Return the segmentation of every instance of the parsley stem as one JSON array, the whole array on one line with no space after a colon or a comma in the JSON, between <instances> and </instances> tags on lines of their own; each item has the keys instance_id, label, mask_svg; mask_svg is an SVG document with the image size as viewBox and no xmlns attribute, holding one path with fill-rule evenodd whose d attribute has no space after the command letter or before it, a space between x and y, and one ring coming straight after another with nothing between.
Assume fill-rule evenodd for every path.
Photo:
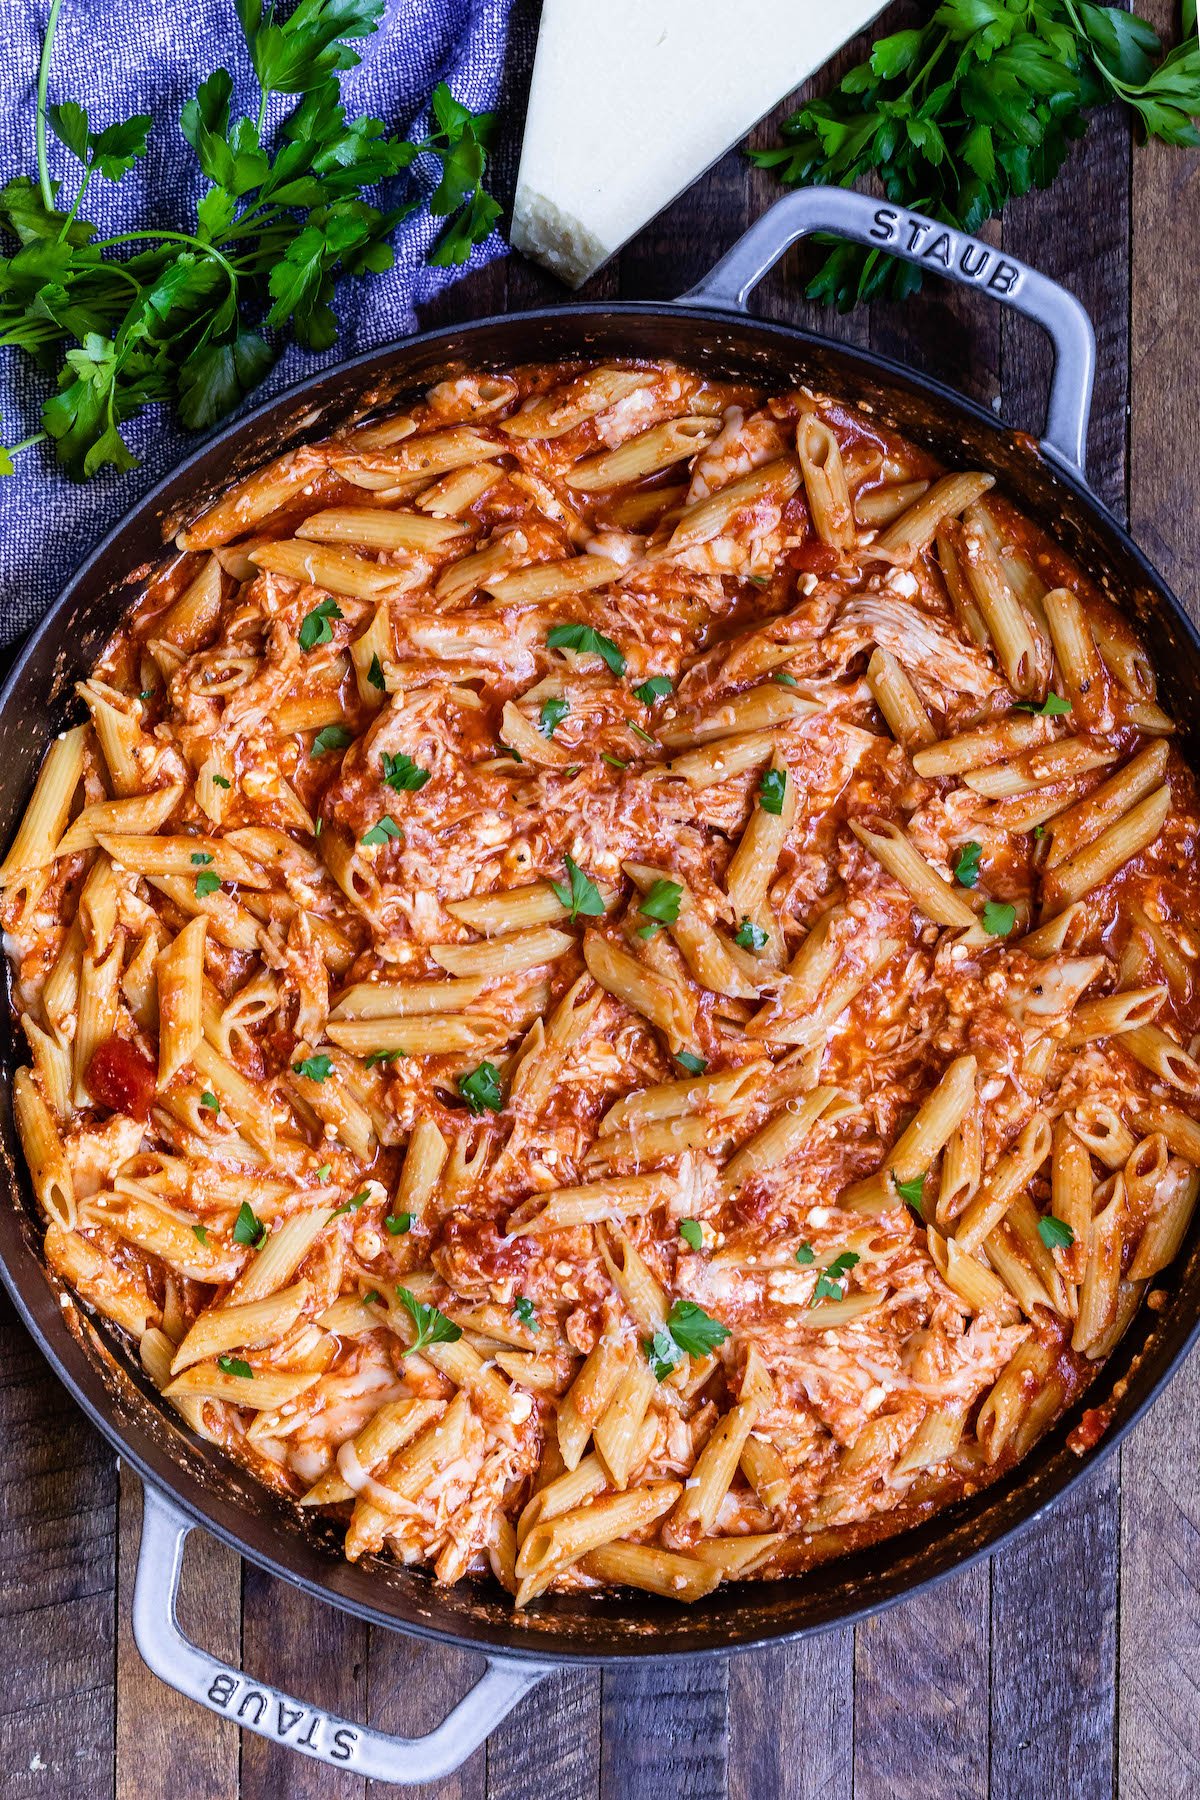
<instances>
[{"instance_id":1,"label":"parsley stem","mask_svg":"<svg viewBox=\"0 0 1200 1800\"><path fill-rule=\"evenodd\" d=\"M261 93L256 125L256 136L261 140L265 122L269 95L269 91L265 87Z\"/></svg>"},{"instance_id":2,"label":"parsley stem","mask_svg":"<svg viewBox=\"0 0 1200 1800\"><path fill-rule=\"evenodd\" d=\"M44 431L38 431L10 446L6 447L7 456L12 457L41 442L46 441L48 434Z\"/></svg>"},{"instance_id":3,"label":"parsley stem","mask_svg":"<svg viewBox=\"0 0 1200 1800\"><path fill-rule=\"evenodd\" d=\"M48 173L46 142L46 112L48 80L52 49L62 0L52 0L40 57L37 82L35 122L36 153L42 199L48 213L54 210L55 195Z\"/></svg>"},{"instance_id":4,"label":"parsley stem","mask_svg":"<svg viewBox=\"0 0 1200 1800\"><path fill-rule=\"evenodd\" d=\"M99 250L114 247L123 243L139 241L171 241L190 245L217 261L226 271L231 281L236 284L237 274L232 265L214 245L191 234L175 231L158 230L154 231L138 231L122 234L93 242L92 248Z\"/></svg>"},{"instance_id":5,"label":"parsley stem","mask_svg":"<svg viewBox=\"0 0 1200 1800\"><path fill-rule=\"evenodd\" d=\"M61 244L65 240L89 185L93 171L89 167L85 171L74 200L68 212L60 229L58 240Z\"/></svg>"}]
</instances>

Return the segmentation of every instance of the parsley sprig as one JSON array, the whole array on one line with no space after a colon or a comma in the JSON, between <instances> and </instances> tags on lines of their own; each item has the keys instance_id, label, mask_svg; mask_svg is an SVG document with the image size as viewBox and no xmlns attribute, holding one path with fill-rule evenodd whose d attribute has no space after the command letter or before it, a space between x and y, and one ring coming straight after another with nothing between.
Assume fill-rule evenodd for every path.
<instances>
[{"instance_id":1,"label":"parsley sprig","mask_svg":"<svg viewBox=\"0 0 1200 1800\"><path fill-rule=\"evenodd\" d=\"M403 1357L420 1351L429 1344L457 1342L462 1336L461 1327L451 1321L433 1304L420 1302L409 1289L398 1285L396 1291L398 1298L412 1320L416 1334L413 1342L402 1353Z\"/></svg>"},{"instance_id":2,"label":"parsley sprig","mask_svg":"<svg viewBox=\"0 0 1200 1800\"><path fill-rule=\"evenodd\" d=\"M730 1336L728 1328L705 1312L697 1303L678 1299L672 1305L667 1320L642 1347L657 1380L662 1381L678 1366L684 1354L701 1358L708 1355Z\"/></svg>"},{"instance_id":3,"label":"parsley sprig","mask_svg":"<svg viewBox=\"0 0 1200 1800\"><path fill-rule=\"evenodd\" d=\"M1183 0L1184 41L1162 59L1160 41L1150 24L1135 14L1078 0L944 0L924 23L877 40L867 61L852 69L830 95L808 102L783 123L783 145L750 154L789 185L849 185L877 174L888 199L974 233L1011 199L1053 182L1073 142L1086 132L1090 110L1117 97L1133 110L1145 135L1176 145L1200 145L1200 57L1195 0ZM921 287L921 270L880 252L840 242L828 255L808 289L809 296L834 303L842 310L884 293L901 298Z\"/></svg>"},{"instance_id":4,"label":"parsley sprig","mask_svg":"<svg viewBox=\"0 0 1200 1800\"><path fill-rule=\"evenodd\" d=\"M0 345L19 348L57 378L57 391L42 404L41 428L13 449L50 438L67 473L84 480L106 464L127 470L136 463L121 428L148 405L167 403L189 429L206 429L263 379L278 353L272 333L290 329L305 348L322 352L334 343L339 325L331 304L339 280L391 268L393 228L420 205L411 191L385 206L368 202L367 194L405 174L419 157L436 158L442 172L428 209L447 224L428 257L437 264L461 263L489 233L500 210L483 186L493 116L471 114L442 82L432 92L430 133L418 141L388 135L381 120L346 117L337 77L361 61L353 45L376 32L385 0L302 0L284 20L272 0L236 0L236 9L260 91L257 117L232 117L233 80L224 68L212 72L182 108L178 122L209 185L198 203L194 231L147 228L103 238L81 209L96 181L118 182L153 150L150 116L138 115L97 129L78 101L48 102L50 64L62 0L53 0L43 43L35 115L37 175L13 177L0 191L0 229L16 241L16 252L0 264ZM78 169L71 196L50 174L47 125ZM297 98L276 132L264 130L270 99L285 95Z\"/></svg>"}]
</instances>

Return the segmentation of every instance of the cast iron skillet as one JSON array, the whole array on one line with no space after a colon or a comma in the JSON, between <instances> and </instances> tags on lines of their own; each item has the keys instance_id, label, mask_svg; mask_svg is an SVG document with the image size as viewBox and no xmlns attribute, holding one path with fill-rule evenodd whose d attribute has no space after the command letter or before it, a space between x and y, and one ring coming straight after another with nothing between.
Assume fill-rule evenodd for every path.
<instances>
[{"instance_id":1,"label":"cast iron skillet","mask_svg":"<svg viewBox=\"0 0 1200 1800\"><path fill-rule=\"evenodd\" d=\"M133 1625L142 1656L161 1677L200 1702L306 1754L392 1783L434 1780L462 1762L528 1688L556 1664L728 1652L853 1621L937 1580L1028 1524L1114 1446L1178 1366L1200 1329L1200 1246L1197 1231L1160 1282L1167 1300L1158 1312L1144 1308L1082 1402L1004 1479L918 1528L793 1580L722 1587L694 1609L634 1593L546 1598L519 1621L497 1587L467 1582L440 1590L423 1571L345 1563L336 1530L302 1516L189 1431L157 1396L119 1336L72 1305L64 1309L39 1256L40 1231L14 1136L9 1082L0 1083L0 1137L14 1205L0 1205L0 1271L31 1334L77 1402L145 1481L145 1506ZM1087 488L1081 469L1095 353L1090 323L1076 299L1032 269L928 220L843 190L807 190L782 199L691 294L673 305L580 306L483 320L385 347L300 385L217 434L153 491L86 561L20 655L0 698L0 842L11 838L50 735L79 716L72 683L86 672L182 517L269 456L441 377L450 368L585 356L672 357L724 377L747 378L778 390L803 381L863 402L952 465L986 469L1133 614L1159 668L1165 706L1186 725L1200 695L1200 637L1159 576ZM200 1523L254 1562L357 1617L489 1653L487 1673L434 1733L418 1740L387 1738L248 1680L184 1640L174 1618L174 1602L185 1535ZM746 316L745 297L792 241L822 229L878 246L986 292L1036 318L1053 336L1057 360L1042 448L948 390L881 358ZM1084 1405L1111 1408L1111 1424L1098 1446L1076 1455L1066 1441ZM0 1050L10 1077L18 1053L5 1019ZM1183 750L1200 766L1200 749L1183 730Z\"/></svg>"}]
</instances>

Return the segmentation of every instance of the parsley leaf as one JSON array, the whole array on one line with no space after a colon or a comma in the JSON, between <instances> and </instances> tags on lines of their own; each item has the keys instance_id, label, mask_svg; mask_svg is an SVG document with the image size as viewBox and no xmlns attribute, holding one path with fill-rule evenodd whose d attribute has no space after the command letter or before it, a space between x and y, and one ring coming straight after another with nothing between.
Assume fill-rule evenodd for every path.
<instances>
[{"instance_id":1,"label":"parsley leaf","mask_svg":"<svg viewBox=\"0 0 1200 1800\"><path fill-rule=\"evenodd\" d=\"M581 654L590 653L600 656L613 674L619 677L625 673L626 659L615 643L592 627L581 624L563 624L551 628L547 638L547 647L569 649Z\"/></svg>"},{"instance_id":2,"label":"parsley leaf","mask_svg":"<svg viewBox=\"0 0 1200 1800\"><path fill-rule=\"evenodd\" d=\"M511 1309L519 1322L535 1333L540 1330L540 1326L536 1320L533 1300L523 1295L518 1295L514 1300Z\"/></svg>"},{"instance_id":3,"label":"parsley leaf","mask_svg":"<svg viewBox=\"0 0 1200 1800\"><path fill-rule=\"evenodd\" d=\"M384 1225L388 1234L392 1236L399 1236L407 1234L411 1229L413 1221L413 1216L409 1211L398 1214L390 1214L385 1216Z\"/></svg>"},{"instance_id":4,"label":"parsley leaf","mask_svg":"<svg viewBox=\"0 0 1200 1800\"><path fill-rule=\"evenodd\" d=\"M364 846L373 847L383 845L390 839L395 840L400 838L402 834L400 828L388 814L384 814L376 824L363 834L359 842Z\"/></svg>"},{"instance_id":5,"label":"parsley leaf","mask_svg":"<svg viewBox=\"0 0 1200 1800\"><path fill-rule=\"evenodd\" d=\"M431 779L431 771L420 768L405 752L394 756L384 751L381 758L384 783L396 791L416 792Z\"/></svg>"},{"instance_id":6,"label":"parsley leaf","mask_svg":"<svg viewBox=\"0 0 1200 1800\"><path fill-rule=\"evenodd\" d=\"M975 841L968 841L961 846L953 871L954 877L964 887L973 888L979 880L982 851L982 845Z\"/></svg>"},{"instance_id":7,"label":"parsley leaf","mask_svg":"<svg viewBox=\"0 0 1200 1800\"><path fill-rule=\"evenodd\" d=\"M361 1304L368 1306L372 1304L382 1304L382 1297L378 1290L372 1289L365 1292L360 1296Z\"/></svg>"},{"instance_id":8,"label":"parsley leaf","mask_svg":"<svg viewBox=\"0 0 1200 1800\"><path fill-rule=\"evenodd\" d=\"M213 1092L206 1090L200 1095L200 1103L202 1107L215 1113L220 1113L220 1102L218 1098Z\"/></svg>"},{"instance_id":9,"label":"parsley leaf","mask_svg":"<svg viewBox=\"0 0 1200 1800\"><path fill-rule=\"evenodd\" d=\"M211 864L214 860L211 853L203 852L192 852L190 858L192 865L200 865Z\"/></svg>"},{"instance_id":10,"label":"parsley leaf","mask_svg":"<svg viewBox=\"0 0 1200 1800\"><path fill-rule=\"evenodd\" d=\"M198 898L204 898L217 892L221 886L220 878L213 872L205 871L198 874L195 881L195 893Z\"/></svg>"},{"instance_id":11,"label":"parsley leaf","mask_svg":"<svg viewBox=\"0 0 1200 1800\"><path fill-rule=\"evenodd\" d=\"M213 774L211 778L214 785L226 790L230 789L231 783L229 779L218 774Z\"/></svg>"},{"instance_id":12,"label":"parsley leaf","mask_svg":"<svg viewBox=\"0 0 1200 1800\"><path fill-rule=\"evenodd\" d=\"M893 1177L895 1187L898 1195L905 1203L912 1207L919 1216L923 1217L923 1189L928 1171L924 1171L904 1182Z\"/></svg>"},{"instance_id":13,"label":"parsley leaf","mask_svg":"<svg viewBox=\"0 0 1200 1800\"><path fill-rule=\"evenodd\" d=\"M217 1356L217 1365L222 1373L244 1379L253 1379L253 1373L251 1365L243 1359L226 1354Z\"/></svg>"},{"instance_id":14,"label":"parsley leaf","mask_svg":"<svg viewBox=\"0 0 1200 1800\"><path fill-rule=\"evenodd\" d=\"M248 1202L243 1202L240 1207L233 1228L233 1240L240 1245L255 1248L260 1247L267 1237L267 1228L258 1218Z\"/></svg>"},{"instance_id":15,"label":"parsley leaf","mask_svg":"<svg viewBox=\"0 0 1200 1800\"><path fill-rule=\"evenodd\" d=\"M379 655L375 654L372 658L367 675L367 680L370 685L381 691L386 691L386 683Z\"/></svg>"},{"instance_id":16,"label":"parsley leaf","mask_svg":"<svg viewBox=\"0 0 1200 1800\"><path fill-rule=\"evenodd\" d=\"M1036 702L1024 701L1014 703L1014 710L1024 711L1042 717L1064 716L1072 712L1072 704L1069 699L1065 699L1050 690L1045 701L1040 706Z\"/></svg>"},{"instance_id":17,"label":"parsley leaf","mask_svg":"<svg viewBox=\"0 0 1200 1800\"><path fill-rule=\"evenodd\" d=\"M787 775L785 771L768 768L763 774L759 784L759 800L763 811L777 816L782 814L787 786Z\"/></svg>"},{"instance_id":18,"label":"parsley leaf","mask_svg":"<svg viewBox=\"0 0 1200 1800\"><path fill-rule=\"evenodd\" d=\"M472 1114L478 1116L486 1110L497 1112L503 1110L504 1100L499 1078L499 1072L492 1063L485 1061L473 1071L458 1078L457 1085Z\"/></svg>"},{"instance_id":19,"label":"parsley leaf","mask_svg":"<svg viewBox=\"0 0 1200 1800\"><path fill-rule=\"evenodd\" d=\"M1052 1215L1039 1217L1037 1227L1040 1238L1047 1249L1068 1248L1075 1242L1075 1234L1072 1228L1065 1222Z\"/></svg>"},{"instance_id":20,"label":"parsley leaf","mask_svg":"<svg viewBox=\"0 0 1200 1800\"><path fill-rule=\"evenodd\" d=\"M206 1226L202 1224L194 1224L192 1227L193 1234L201 1245L207 1247L208 1243L208 1232Z\"/></svg>"},{"instance_id":21,"label":"parsley leaf","mask_svg":"<svg viewBox=\"0 0 1200 1800\"><path fill-rule=\"evenodd\" d=\"M823 1271L817 1280L809 1307L815 1307L823 1299L839 1301L845 1297L845 1282L849 1272L860 1260L858 1254L846 1251L839 1254Z\"/></svg>"},{"instance_id":22,"label":"parsley leaf","mask_svg":"<svg viewBox=\"0 0 1200 1800\"><path fill-rule=\"evenodd\" d=\"M700 1358L707 1356L730 1336L729 1329L692 1301L678 1300L671 1307L666 1324L658 1328L643 1348L657 1380L662 1381L679 1363L684 1354Z\"/></svg>"},{"instance_id":23,"label":"parsley leaf","mask_svg":"<svg viewBox=\"0 0 1200 1800\"><path fill-rule=\"evenodd\" d=\"M689 1074L696 1076L702 1075L707 1067L706 1060L693 1053L686 1051L676 1052L675 1061Z\"/></svg>"},{"instance_id":24,"label":"parsley leaf","mask_svg":"<svg viewBox=\"0 0 1200 1800\"><path fill-rule=\"evenodd\" d=\"M673 686L672 680L665 676L652 676L643 683L635 687L633 691L637 699L648 708L652 707L657 699L664 697L672 692Z\"/></svg>"},{"instance_id":25,"label":"parsley leaf","mask_svg":"<svg viewBox=\"0 0 1200 1800\"><path fill-rule=\"evenodd\" d=\"M317 1181L323 1184L329 1181L331 1173L331 1164L324 1164L315 1171L315 1176Z\"/></svg>"},{"instance_id":26,"label":"parsley leaf","mask_svg":"<svg viewBox=\"0 0 1200 1800\"><path fill-rule=\"evenodd\" d=\"M332 1210L331 1217L337 1217L353 1211L360 1210L370 1196L368 1189L364 1189Z\"/></svg>"},{"instance_id":27,"label":"parsley leaf","mask_svg":"<svg viewBox=\"0 0 1200 1800\"><path fill-rule=\"evenodd\" d=\"M550 697L545 700L540 710L537 729L545 738L552 738L557 725L566 717L570 709L568 700L560 697Z\"/></svg>"},{"instance_id":28,"label":"parsley leaf","mask_svg":"<svg viewBox=\"0 0 1200 1800\"><path fill-rule=\"evenodd\" d=\"M549 883L560 904L567 908L572 922L579 916L597 917L603 915L605 909L603 900L597 886L583 873L568 852L565 857L568 884Z\"/></svg>"},{"instance_id":29,"label":"parsley leaf","mask_svg":"<svg viewBox=\"0 0 1200 1800\"><path fill-rule=\"evenodd\" d=\"M689 1218L681 1221L679 1228L679 1235L693 1251L700 1251L703 1241L701 1224L694 1219Z\"/></svg>"},{"instance_id":30,"label":"parsley leaf","mask_svg":"<svg viewBox=\"0 0 1200 1800\"><path fill-rule=\"evenodd\" d=\"M1005 937L1011 933L1015 925L1016 911L1014 904L988 900L985 904L982 915L982 921L985 931L994 936Z\"/></svg>"},{"instance_id":31,"label":"parsley leaf","mask_svg":"<svg viewBox=\"0 0 1200 1800\"><path fill-rule=\"evenodd\" d=\"M734 943L742 949L756 953L762 952L768 941L768 932L748 918L744 918L734 937Z\"/></svg>"},{"instance_id":32,"label":"parsley leaf","mask_svg":"<svg viewBox=\"0 0 1200 1800\"><path fill-rule=\"evenodd\" d=\"M639 902L639 912L650 920L650 924L639 928L639 935L644 938L650 938L665 925L674 924L678 919L683 892L682 885L659 877Z\"/></svg>"},{"instance_id":33,"label":"parsley leaf","mask_svg":"<svg viewBox=\"0 0 1200 1800\"><path fill-rule=\"evenodd\" d=\"M797 679L787 671L777 671L773 673L772 678L777 684L792 688L796 688L798 685Z\"/></svg>"},{"instance_id":34,"label":"parsley leaf","mask_svg":"<svg viewBox=\"0 0 1200 1800\"><path fill-rule=\"evenodd\" d=\"M333 1065L330 1057L325 1054L316 1054L292 1065L292 1072L305 1079L323 1083L333 1071Z\"/></svg>"},{"instance_id":35,"label":"parsley leaf","mask_svg":"<svg viewBox=\"0 0 1200 1800\"><path fill-rule=\"evenodd\" d=\"M462 1336L462 1329L450 1320L433 1305L418 1301L410 1290L398 1285L396 1291L400 1301L412 1319L416 1332L415 1341L401 1353L405 1356L421 1350L429 1344L457 1342Z\"/></svg>"},{"instance_id":36,"label":"parsley leaf","mask_svg":"<svg viewBox=\"0 0 1200 1800\"><path fill-rule=\"evenodd\" d=\"M804 1241L797 1249L795 1253L795 1261L802 1266L807 1266L812 1264L815 1258L815 1254L810 1243Z\"/></svg>"},{"instance_id":37,"label":"parsley leaf","mask_svg":"<svg viewBox=\"0 0 1200 1800\"><path fill-rule=\"evenodd\" d=\"M364 1059L365 1066L369 1068L389 1064L404 1055L406 1053L396 1049L380 1050L369 1053Z\"/></svg>"},{"instance_id":38,"label":"parsley leaf","mask_svg":"<svg viewBox=\"0 0 1200 1800\"><path fill-rule=\"evenodd\" d=\"M308 612L302 620L298 636L299 647L306 652L318 646L331 642L333 637L331 621L343 619L344 615L333 598L328 596L313 609Z\"/></svg>"},{"instance_id":39,"label":"parsley leaf","mask_svg":"<svg viewBox=\"0 0 1200 1800\"><path fill-rule=\"evenodd\" d=\"M310 754L314 757L319 757L329 752L344 749L353 742L353 733L345 726L334 724L322 728L314 738Z\"/></svg>"}]
</instances>

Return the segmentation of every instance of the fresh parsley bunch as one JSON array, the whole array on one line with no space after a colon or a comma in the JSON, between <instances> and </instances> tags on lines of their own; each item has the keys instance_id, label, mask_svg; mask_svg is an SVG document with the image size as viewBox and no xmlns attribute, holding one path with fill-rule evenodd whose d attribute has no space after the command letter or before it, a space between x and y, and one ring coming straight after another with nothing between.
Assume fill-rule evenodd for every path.
<instances>
[{"instance_id":1,"label":"fresh parsley bunch","mask_svg":"<svg viewBox=\"0 0 1200 1800\"><path fill-rule=\"evenodd\" d=\"M1197 0L1182 0L1182 43L1165 56L1154 28L1135 14L1078 0L943 0L926 24L879 39L867 61L850 71L832 95L803 105L783 126L784 145L751 153L756 164L776 171L787 185L823 183L847 186L874 174L889 199L973 233L1012 198L1052 183L1073 141L1085 134L1090 109L1117 97L1133 110L1146 134L1176 145L1200 145L1200 42L1197 38ZM902 298L921 286L921 271L882 252L842 243L833 249L808 288L810 297L833 302L842 310L883 293Z\"/></svg>"},{"instance_id":2,"label":"fresh parsley bunch","mask_svg":"<svg viewBox=\"0 0 1200 1800\"><path fill-rule=\"evenodd\" d=\"M492 114L474 115L441 83L431 97L432 129L421 142L390 136L379 119L346 117L337 76L361 60L351 44L375 32L386 0L301 0L287 19L278 18L273 0L235 0L260 92L257 118L231 116L233 78L218 68L183 107L180 126L210 185L198 205L195 231L145 230L102 239L80 210L95 179L118 182L146 152L152 120L144 114L94 131L85 108L73 101L47 104L48 77L61 0L53 0L41 55L36 108L37 180L17 176L0 191L0 226L15 242L14 253L0 260L0 344L25 350L58 384L42 410L42 430L13 449L50 437L65 470L83 480L108 463L124 470L135 463L121 426L150 403L169 403L188 428L204 429L233 408L264 376L275 358L274 334L289 329L306 349L327 350L338 334L332 300L339 279L392 267L391 233L420 203L410 196L388 209L364 197L427 154L439 159L442 175L428 208L447 222L428 259L435 264L460 264L489 233L501 209L483 187ZM67 204L47 171L46 124L82 167L73 198ZM264 123L271 95L295 96L297 103L268 140ZM11 452L1 452L0 472L11 472Z\"/></svg>"}]
</instances>

